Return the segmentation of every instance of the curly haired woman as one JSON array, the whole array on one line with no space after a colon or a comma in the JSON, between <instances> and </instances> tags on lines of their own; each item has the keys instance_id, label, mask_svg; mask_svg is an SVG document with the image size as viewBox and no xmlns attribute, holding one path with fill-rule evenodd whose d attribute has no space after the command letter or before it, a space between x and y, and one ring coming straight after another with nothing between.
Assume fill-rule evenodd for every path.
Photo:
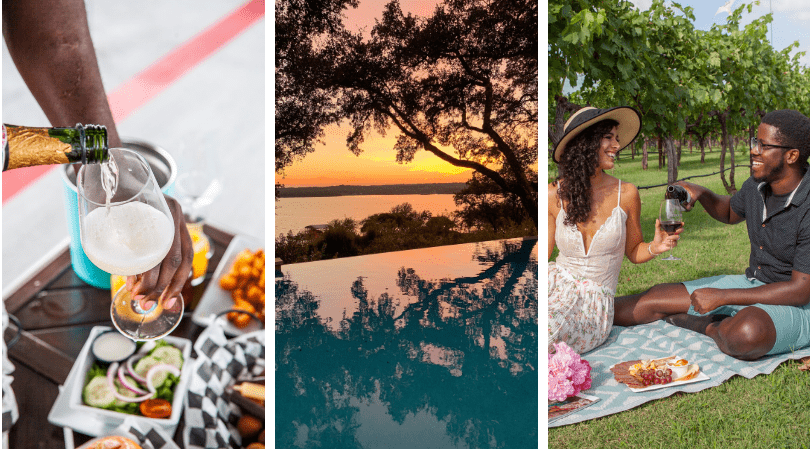
<instances>
[{"instance_id":1,"label":"curly haired woman","mask_svg":"<svg viewBox=\"0 0 810 450\"><path fill-rule=\"evenodd\" d=\"M682 228L672 235L665 234L657 219L655 237L651 243L644 242L640 222L641 201L637 188L606 173L613 168L617 153L632 142L640 131L641 119L637 111L629 107L602 109L586 107L574 113L565 125L564 136L555 147L553 157L558 166L559 177L548 186L549 259L556 244L560 252L555 262L550 262L548 272L549 352L553 352L553 343L565 342L578 353L582 354L602 344L610 333L613 321L615 290L624 254L634 264L648 262L677 244Z\"/></svg>"}]
</instances>

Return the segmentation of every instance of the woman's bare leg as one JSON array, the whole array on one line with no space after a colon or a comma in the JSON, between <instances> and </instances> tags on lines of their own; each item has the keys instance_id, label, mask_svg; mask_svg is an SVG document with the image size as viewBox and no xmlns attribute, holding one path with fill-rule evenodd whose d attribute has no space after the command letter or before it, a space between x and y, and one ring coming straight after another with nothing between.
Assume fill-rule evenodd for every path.
<instances>
[{"instance_id":1,"label":"woman's bare leg","mask_svg":"<svg viewBox=\"0 0 810 450\"><path fill-rule=\"evenodd\" d=\"M687 312L691 304L690 296L685 286L680 283L655 285L644 293L615 298L614 325L623 326L629 326L647 323L662 319L670 315Z\"/></svg>"}]
</instances>

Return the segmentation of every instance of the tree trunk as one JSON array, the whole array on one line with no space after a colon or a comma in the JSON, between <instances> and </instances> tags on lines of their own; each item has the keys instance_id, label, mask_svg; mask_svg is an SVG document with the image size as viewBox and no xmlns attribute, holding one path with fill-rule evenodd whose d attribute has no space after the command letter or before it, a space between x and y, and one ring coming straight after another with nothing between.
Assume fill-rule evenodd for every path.
<instances>
[{"instance_id":1,"label":"tree trunk","mask_svg":"<svg viewBox=\"0 0 810 450\"><path fill-rule=\"evenodd\" d=\"M677 181L678 169L678 156L676 153L676 149L675 145L674 140L671 135L667 135L665 139L665 143L666 151L668 162L667 166L668 180L668 184L671 184Z\"/></svg>"},{"instance_id":2,"label":"tree trunk","mask_svg":"<svg viewBox=\"0 0 810 450\"><path fill-rule=\"evenodd\" d=\"M730 153L731 155L731 159L728 172L728 181L731 185L731 189L733 191L729 194L734 195L734 192L737 192L737 187L734 183L734 176L736 157L737 152L735 150L737 149L732 148Z\"/></svg>"},{"instance_id":3,"label":"tree trunk","mask_svg":"<svg viewBox=\"0 0 810 450\"><path fill-rule=\"evenodd\" d=\"M690 156L693 152L693 143L694 145L693 139L690 139L689 142L689 150Z\"/></svg>"},{"instance_id":4,"label":"tree trunk","mask_svg":"<svg viewBox=\"0 0 810 450\"><path fill-rule=\"evenodd\" d=\"M720 165L720 170L721 180L727 192L729 191L729 186L725 176L725 160L726 154L724 146L721 146ZM723 136L725 135L725 120L721 114L717 116L721 127L721 131Z\"/></svg>"},{"instance_id":5,"label":"tree trunk","mask_svg":"<svg viewBox=\"0 0 810 450\"><path fill-rule=\"evenodd\" d=\"M664 157L663 144L663 140L660 135L659 137L658 135L657 140L658 156L659 170L661 170L664 166Z\"/></svg>"},{"instance_id":6,"label":"tree trunk","mask_svg":"<svg viewBox=\"0 0 810 450\"><path fill-rule=\"evenodd\" d=\"M666 157L668 152L664 148L664 138L658 135L658 170L662 170L667 163Z\"/></svg>"},{"instance_id":7,"label":"tree trunk","mask_svg":"<svg viewBox=\"0 0 810 450\"><path fill-rule=\"evenodd\" d=\"M749 137L748 141L749 155L749 177L752 176L753 167L752 164L753 164L752 155L753 148L751 146L751 142L756 132L756 127L752 126L750 127L749 128Z\"/></svg>"},{"instance_id":8,"label":"tree trunk","mask_svg":"<svg viewBox=\"0 0 810 450\"><path fill-rule=\"evenodd\" d=\"M736 191L733 175L734 175L734 153L732 148L731 155L731 164L729 178L729 182L726 181L725 172L725 157L728 151L729 139L726 121L729 113L728 114L728 108L725 112L718 114L718 118L721 128L721 151L720 162L721 180L725 188L729 195L733 195Z\"/></svg>"},{"instance_id":9,"label":"tree trunk","mask_svg":"<svg viewBox=\"0 0 810 450\"><path fill-rule=\"evenodd\" d=\"M680 165L682 153L682 140L679 139L677 142L677 162L676 167Z\"/></svg>"},{"instance_id":10,"label":"tree trunk","mask_svg":"<svg viewBox=\"0 0 810 450\"><path fill-rule=\"evenodd\" d=\"M648 142L646 137L643 138L642 153L642 169L646 171L648 168Z\"/></svg>"},{"instance_id":11,"label":"tree trunk","mask_svg":"<svg viewBox=\"0 0 810 450\"><path fill-rule=\"evenodd\" d=\"M700 138L698 142L700 147L701 153L701 157L700 162L701 164L705 164L705 156L706 152L705 150L706 142L706 138L704 137L705 138Z\"/></svg>"},{"instance_id":12,"label":"tree trunk","mask_svg":"<svg viewBox=\"0 0 810 450\"><path fill-rule=\"evenodd\" d=\"M572 113L582 108L582 106L569 102L567 98L559 95L555 95L556 105L554 123L548 126L549 141L551 144L550 152L561 139L564 133L564 127L566 119L565 114L569 112Z\"/></svg>"}]
</instances>

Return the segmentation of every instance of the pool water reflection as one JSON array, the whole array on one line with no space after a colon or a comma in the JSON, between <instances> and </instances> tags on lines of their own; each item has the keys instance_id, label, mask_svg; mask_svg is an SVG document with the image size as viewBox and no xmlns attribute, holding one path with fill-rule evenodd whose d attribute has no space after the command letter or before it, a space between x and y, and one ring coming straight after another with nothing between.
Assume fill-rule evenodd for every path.
<instances>
[{"instance_id":1,"label":"pool water reflection","mask_svg":"<svg viewBox=\"0 0 810 450\"><path fill-rule=\"evenodd\" d=\"M275 447L280 448L536 448L538 439L538 405L537 240L512 239L364 256L283 266L275 281L276 305Z\"/></svg>"}]
</instances>

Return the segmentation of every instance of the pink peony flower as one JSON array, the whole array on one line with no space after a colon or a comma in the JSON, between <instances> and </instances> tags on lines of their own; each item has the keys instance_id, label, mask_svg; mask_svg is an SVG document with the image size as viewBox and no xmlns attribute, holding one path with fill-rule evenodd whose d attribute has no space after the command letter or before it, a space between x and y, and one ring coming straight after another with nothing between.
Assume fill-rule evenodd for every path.
<instances>
[{"instance_id":1,"label":"pink peony flower","mask_svg":"<svg viewBox=\"0 0 810 450\"><path fill-rule=\"evenodd\" d=\"M554 401L561 401L591 387L591 379L590 375L591 369L590 364L584 360L572 349L564 342L554 344L556 352L553 354L549 353L549 358L548 362L549 368L549 400Z\"/></svg>"},{"instance_id":2,"label":"pink peony flower","mask_svg":"<svg viewBox=\"0 0 810 450\"><path fill-rule=\"evenodd\" d=\"M573 395L574 389L569 380L565 378L553 376L549 375L549 400L558 401L564 400L571 395Z\"/></svg>"}]
</instances>

